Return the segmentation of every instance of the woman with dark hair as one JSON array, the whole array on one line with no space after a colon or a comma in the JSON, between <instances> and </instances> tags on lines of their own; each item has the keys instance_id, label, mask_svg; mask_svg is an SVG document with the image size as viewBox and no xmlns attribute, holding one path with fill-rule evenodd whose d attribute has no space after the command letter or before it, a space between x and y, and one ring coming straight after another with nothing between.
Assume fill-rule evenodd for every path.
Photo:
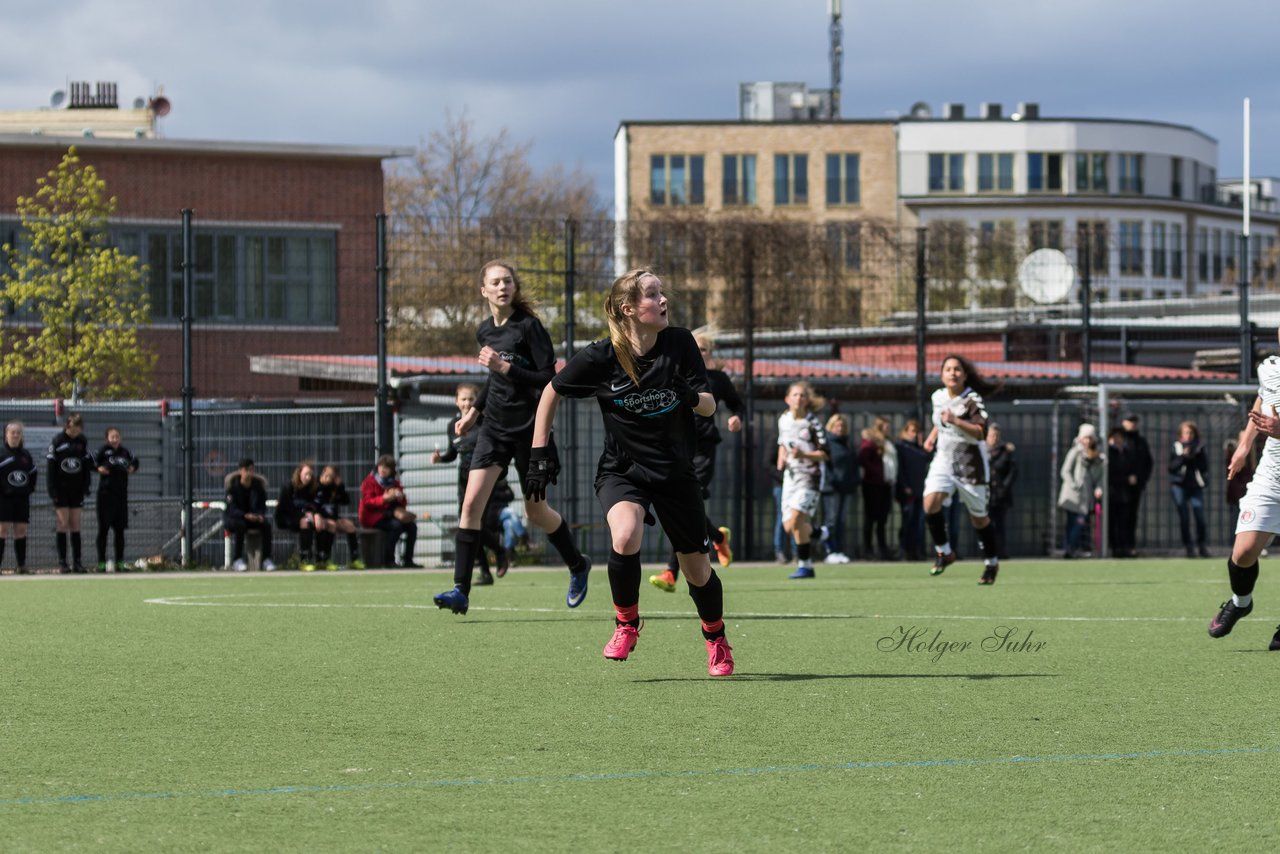
<instances>
[{"instance_id":1,"label":"woman with dark hair","mask_svg":"<svg viewBox=\"0 0 1280 854\"><path fill-rule=\"evenodd\" d=\"M305 572L316 571L315 538L318 526L317 483L314 462L305 459L295 469L288 482L284 485L278 498L274 517L277 528L298 534L300 569Z\"/></svg>"},{"instance_id":2,"label":"woman with dark hair","mask_svg":"<svg viewBox=\"0 0 1280 854\"><path fill-rule=\"evenodd\" d=\"M930 574L939 576L956 558L948 538L943 512L945 503L957 495L968 510L984 554L984 569L979 584L994 585L999 568L996 538L988 513L989 489L989 451L985 441L988 419L981 395L994 389L967 359L958 355L949 355L942 361L941 372L942 387L932 394L933 427L924 443L925 451L936 451L925 480L923 507L927 524L935 544L936 559Z\"/></svg>"},{"instance_id":3,"label":"woman with dark hair","mask_svg":"<svg viewBox=\"0 0 1280 854\"><path fill-rule=\"evenodd\" d=\"M67 573L73 568L76 573L86 572L82 560L81 516L85 499L90 490L92 473L95 467L93 458L88 449L88 441L83 431L83 419L79 413L66 416L63 429L51 441L47 451L47 466L46 487L53 504L56 522L56 542L60 572ZM71 545L72 565L68 566L68 537Z\"/></svg>"},{"instance_id":4,"label":"woman with dark hair","mask_svg":"<svg viewBox=\"0 0 1280 854\"><path fill-rule=\"evenodd\" d=\"M468 433L484 413L472 457L456 535L454 588L432 597L436 606L461 615L468 612L472 570L482 545L483 514L499 476L514 461L525 496L527 518L545 532L571 574L565 603L571 608L579 607L587 593L591 561L579 551L568 522L546 502L529 500L527 482L535 415L540 394L555 373L555 357L549 335L522 292L517 270L512 262L496 260L482 266L480 291L490 315L477 329L478 361L488 372L488 378L473 407L458 420L455 430L459 436ZM554 443L547 444L554 455Z\"/></svg>"},{"instance_id":5,"label":"woman with dark hair","mask_svg":"<svg viewBox=\"0 0 1280 854\"><path fill-rule=\"evenodd\" d=\"M378 458L375 468L362 482L358 514L361 527L376 528L383 532L382 552L380 566L390 567L395 565L395 547L401 535L406 540L400 567L405 568L422 568L412 559L417 536L416 514L407 509L407 500L402 486L396 475L396 460L391 454L383 454Z\"/></svg>"},{"instance_id":6,"label":"woman with dark hair","mask_svg":"<svg viewBox=\"0 0 1280 854\"><path fill-rule=\"evenodd\" d=\"M125 531L128 527L128 484L130 476L139 470L139 461L122 442L122 433L118 427L109 426L104 433L105 444L96 452L95 465L100 477L96 498L96 509L98 525L96 544L99 571L124 571ZM106 557L109 532L113 532L113 560Z\"/></svg>"},{"instance_id":7,"label":"woman with dark hair","mask_svg":"<svg viewBox=\"0 0 1280 854\"><path fill-rule=\"evenodd\" d=\"M1172 495L1179 519L1181 539L1187 557L1209 557L1206 543L1206 522L1203 497L1208 471L1208 460L1206 450L1194 421L1185 421L1180 424L1178 437L1172 444L1168 465ZM1195 518L1196 538L1194 546L1191 535L1191 515Z\"/></svg>"},{"instance_id":8,"label":"woman with dark hair","mask_svg":"<svg viewBox=\"0 0 1280 854\"><path fill-rule=\"evenodd\" d=\"M660 278L649 269L630 270L614 282L605 307L611 337L594 343L575 355L541 395L534 432L529 494L537 505L560 468L549 446L552 424L561 397L595 398L602 412L606 433L605 448L597 468L596 494L606 514L611 543L608 572L615 613L615 629L602 654L607 660L624 661L634 649L643 626L638 607L642 575L640 553L645 525L657 520L678 554L680 567L698 614L708 654L708 673L712 676L730 676L735 666L725 634L722 585L709 559L709 540L701 486L694 465L697 429L694 417L714 415L716 405L697 344L688 330L669 326L668 304Z\"/></svg>"}]
</instances>

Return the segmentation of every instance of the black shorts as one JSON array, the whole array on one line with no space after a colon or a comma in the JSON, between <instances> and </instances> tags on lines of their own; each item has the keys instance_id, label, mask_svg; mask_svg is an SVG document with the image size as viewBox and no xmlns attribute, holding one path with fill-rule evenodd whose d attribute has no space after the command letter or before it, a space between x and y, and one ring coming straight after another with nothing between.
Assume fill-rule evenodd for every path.
<instances>
[{"instance_id":1,"label":"black shorts","mask_svg":"<svg viewBox=\"0 0 1280 854\"><path fill-rule=\"evenodd\" d=\"M28 523L30 519L30 495L12 496L0 495L0 523Z\"/></svg>"},{"instance_id":2,"label":"black shorts","mask_svg":"<svg viewBox=\"0 0 1280 854\"><path fill-rule=\"evenodd\" d=\"M70 508L77 509L82 508L84 504L85 496L81 491L75 494L63 493L55 493L52 497L52 503L55 508Z\"/></svg>"},{"instance_id":3,"label":"black shorts","mask_svg":"<svg viewBox=\"0 0 1280 854\"><path fill-rule=\"evenodd\" d=\"M709 546L705 510L701 494L701 486L695 480L682 478L665 482L660 490L652 486L641 485L619 474L600 472L595 483L597 497L607 515L612 506L623 501L639 504L646 511L646 524L652 524L652 514L656 517L676 552L685 554L706 553ZM653 514L649 512L652 505Z\"/></svg>"},{"instance_id":4,"label":"black shorts","mask_svg":"<svg viewBox=\"0 0 1280 854\"><path fill-rule=\"evenodd\" d=\"M119 530L128 529L128 515L127 503L123 501L114 501L99 494L96 506L98 525L99 529L115 528Z\"/></svg>"},{"instance_id":5,"label":"black shorts","mask_svg":"<svg viewBox=\"0 0 1280 854\"><path fill-rule=\"evenodd\" d=\"M473 453L470 466L471 470L496 466L504 470L514 461L522 492L524 492L530 457L532 437L532 429L516 434L501 434L494 430L489 429L487 423L481 425L480 430Z\"/></svg>"}]
</instances>

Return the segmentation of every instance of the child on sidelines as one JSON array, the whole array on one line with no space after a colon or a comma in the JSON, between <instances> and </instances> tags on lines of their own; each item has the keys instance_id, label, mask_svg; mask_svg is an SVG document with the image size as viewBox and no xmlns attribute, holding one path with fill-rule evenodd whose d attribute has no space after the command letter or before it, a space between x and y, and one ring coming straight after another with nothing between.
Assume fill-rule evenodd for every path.
<instances>
[{"instance_id":1,"label":"child on sidelines","mask_svg":"<svg viewBox=\"0 0 1280 854\"><path fill-rule=\"evenodd\" d=\"M407 509L407 499L401 484L396 475L396 460L389 453L378 457L375 468L362 482L359 515L360 524L366 528L377 528L384 532L380 566L390 567L395 565L395 546L402 535L406 539L400 567L405 568L422 568L412 559L418 532L415 514Z\"/></svg>"},{"instance_id":2,"label":"child on sidelines","mask_svg":"<svg viewBox=\"0 0 1280 854\"><path fill-rule=\"evenodd\" d=\"M711 566L701 486L692 462L696 434L695 415L710 416L716 411L702 358L690 332L669 326L668 305L659 276L646 268L625 273L614 282L605 306L611 337L594 343L575 355L542 393L534 431L527 490L535 506L543 502L547 485L555 482L560 467L549 438L561 397L595 398L602 412L607 438L597 469L596 494L606 514L611 543L608 573L615 612L615 629L602 654L607 660L624 661L634 649L643 626L638 605L642 574L639 554L645 526L656 516L676 551L700 620L708 656L708 673L712 676L730 676L735 666L724 631L722 583Z\"/></svg>"},{"instance_id":3,"label":"child on sidelines","mask_svg":"<svg viewBox=\"0 0 1280 854\"><path fill-rule=\"evenodd\" d=\"M66 416L63 429L51 441L46 454L47 465L46 486L54 507L56 523L55 533L60 572L67 573L73 568L76 573L83 573L81 523L83 504L90 490L94 461L88 449L88 441L83 432L83 419L79 413ZM68 537L71 545L72 565L68 566Z\"/></svg>"},{"instance_id":4,"label":"child on sidelines","mask_svg":"<svg viewBox=\"0 0 1280 854\"><path fill-rule=\"evenodd\" d=\"M477 386L471 383L460 383L455 390L455 404L458 410L447 427L446 435L448 442L446 451L434 450L431 459L432 464L445 464L458 460L458 480L457 484L459 513L464 502L472 458L480 431L478 423L461 435L457 431L457 425L473 408L478 396ZM482 547L477 551L476 560L479 571L477 585L491 585L494 581L487 555L487 549L492 548L496 555L502 547L494 527L486 522L481 528ZM493 502L492 495L485 511L484 518L488 520ZM505 569L500 569L498 576L505 575Z\"/></svg>"},{"instance_id":5,"label":"child on sidelines","mask_svg":"<svg viewBox=\"0 0 1280 854\"><path fill-rule=\"evenodd\" d=\"M802 381L790 384L785 399L788 408L778 418L778 446L776 468L784 473L782 492L783 527L793 539L796 547L797 568L788 578L806 579L815 577L811 554L813 522L821 502L822 463L829 460L825 431L814 413L823 403L809 383Z\"/></svg>"},{"instance_id":6,"label":"child on sidelines","mask_svg":"<svg viewBox=\"0 0 1280 854\"><path fill-rule=\"evenodd\" d=\"M118 427L111 426L104 432L105 444L95 453L95 464L100 477L96 500L98 527L96 546L99 571L124 570L125 531L128 526L128 483L130 475L138 471L139 463L127 447L122 445L122 434ZM108 560L106 556L108 533L114 531L113 550L114 559Z\"/></svg>"},{"instance_id":7,"label":"child on sidelines","mask_svg":"<svg viewBox=\"0 0 1280 854\"><path fill-rule=\"evenodd\" d=\"M36 487L38 470L31 455L24 446L24 427L20 421L12 421L5 426L4 447L0 449L0 564L3 560L6 541L11 530L14 538L14 551L18 574L26 574L26 537L30 514L30 497Z\"/></svg>"},{"instance_id":8,"label":"child on sidelines","mask_svg":"<svg viewBox=\"0 0 1280 854\"><path fill-rule=\"evenodd\" d=\"M555 372L555 358L550 337L524 295L515 266L509 261L493 260L482 266L480 290L489 314L477 330L478 362L488 371L488 378L474 407L457 422L456 431L461 436L473 429L483 413L460 514L455 553L454 588L432 597L437 607L464 615L469 607L472 569L482 546L483 513L499 476L514 461L526 499L526 509L529 520L544 531L571 574L565 604L574 609L586 599L591 561L579 551L568 522L544 501L529 501L526 483L538 397Z\"/></svg>"},{"instance_id":9,"label":"child on sidelines","mask_svg":"<svg viewBox=\"0 0 1280 854\"><path fill-rule=\"evenodd\" d=\"M315 497L317 512L316 516L318 557L328 571L338 568L332 559L332 548L336 532L345 534L348 544L349 568L361 571L366 566L360 555L359 539L354 522L342 516L342 508L350 505L350 498L338 468L333 465L326 465L321 471Z\"/></svg>"},{"instance_id":10,"label":"child on sidelines","mask_svg":"<svg viewBox=\"0 0 1280 854\"><path fill-rule=\"evenodd\" d=\"M948 538L942 509L946 500L957 494L968 510L984 554L984 570L978 584L993 585L999 568L997 542L988 513L989 489L989 450L985 441L988 418L981 395L993 388L967 359L957 355L950 355L943 359L941 370L942 387L932 394L933 427L924 444L925 451L936 451L926 476L924 506L926 522L935 543L936 559L930 574L939 575L957 559Z\"/></svg>"},{"instance_id":11,"label":"child on sidelines","mask_svg":"<svg viewBox=\"0 0 1280 854\"><path fill-rule=\"evenodd\" d=\"M314 572L317 567L314 549L318 515L316 497L317 487L314 464L311 460L305 460L298 465L288 481L282 488L275 511L275 521L278 528L298 533L300 569L305 572Z\"/></svg>"}]
</instances>

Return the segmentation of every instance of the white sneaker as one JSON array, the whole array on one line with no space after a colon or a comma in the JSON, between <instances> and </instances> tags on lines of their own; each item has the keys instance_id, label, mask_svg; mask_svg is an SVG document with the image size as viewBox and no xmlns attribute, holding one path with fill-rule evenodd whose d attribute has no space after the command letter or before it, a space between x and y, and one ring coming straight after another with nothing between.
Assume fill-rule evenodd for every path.
<instances>
[{"instance_id":1,"label":"white sneaker","mask_svg":"<svg viewBox=\"0 0 1280 854\"><path fill-rule=\"evenodd\" d=\"M231 569L236 572L244 572L248 570L248 565L244 559L238 559L233 562Z\"/></svg>"},{"instance_id":2,"label":"white sneaker","mask_svg":"<svg viewBox=\"0 0 1280 854\"><path fill-rule=\"evenodd\" d=\"M824 562L828 564L838 564L842 562L843 555L837 552L831 552L825 557Z\"/></svg>"},{"instance_id":3,"label":"white sneaker","mask_svg":"<svg viewBox=\"0 0 1280 854\"><path fill-rule=\"evenodd\" d=\"M111 573L116 571L116 564L114 560L106 560L105 571Z\"/></svg>"},{"instance_id":4,"label":"white sneaker","mask_svg":"<svg viewBox=\"0 0 1280 854\"><path fill-rule=\"evenodd\" d=\"M834 556L838 558L838 563L847 564L851 562L849 557L845 554L841 552L837 552Z\"/></svg>"},{"instance_id":5,"label":"white sneaker","mask_svg":"<svg viewBox=\"0 0 1280 854\"><path fill-rule=\"evenodd\" d=\"M262 562L262 570L266 572L272 572L276 570L276 564L272 560L268 559L264 559Z\"/></svg>"}]
</instances>

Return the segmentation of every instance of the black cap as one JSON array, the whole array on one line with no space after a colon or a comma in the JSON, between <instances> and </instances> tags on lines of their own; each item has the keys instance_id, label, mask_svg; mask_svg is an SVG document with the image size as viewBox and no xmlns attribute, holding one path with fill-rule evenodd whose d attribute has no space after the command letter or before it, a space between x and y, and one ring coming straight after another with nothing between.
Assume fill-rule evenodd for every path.
<instances>
[{"instance_id":1,"label":"black cap","mask_svg":"<svg viewBox=\"0 0 1280 854\"><path fill-rule=\"evenodd\" d=\"M1136 422L1139 421L1139 416L1135 411L1129 410L1124 413L1121 419L1123 421L1132 421Z\"/></svg>"}]
</instances>

